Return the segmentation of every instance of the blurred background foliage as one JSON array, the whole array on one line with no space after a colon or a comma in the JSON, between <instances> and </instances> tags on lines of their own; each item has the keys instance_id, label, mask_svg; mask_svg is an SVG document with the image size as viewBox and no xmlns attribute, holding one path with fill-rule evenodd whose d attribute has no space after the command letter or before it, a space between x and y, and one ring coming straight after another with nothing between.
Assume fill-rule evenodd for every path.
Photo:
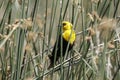
<instances>
[{"instance_id":1,"label":"blurred background foliage","mask_svg":"<svg viewBox=\"0 0 120 80\"><path fill-rule=\"evenodd\" d=\"M0 79L3 80L120 80L120 27L120 0L43 0L0 0ZM74 47L74 49L69 52L65 57L64 61L60 62L53 68L48 70L49 61L48 56L51 52L57 37L59 31L58 27L61 26L61 22L65 20L70 22L73 24L76 34L77 38Z\"/></svg>"}]
</instances>

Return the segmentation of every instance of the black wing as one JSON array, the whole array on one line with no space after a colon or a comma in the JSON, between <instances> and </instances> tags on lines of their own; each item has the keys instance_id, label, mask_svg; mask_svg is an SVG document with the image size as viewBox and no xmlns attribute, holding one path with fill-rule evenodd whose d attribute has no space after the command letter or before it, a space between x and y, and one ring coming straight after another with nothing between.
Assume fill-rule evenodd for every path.
<instances>
[{"instance_id":1,"label":"black wing","mask_svg":"<svg viewBox=\"0 0 120 80\"><path fill-rule=\"evenodd\" d=\"M53 67L54 64L54 59L55 59L55 62L58 61L59 57L61 56L61 48L62 48L62 56L64 56L66 52L68 46L68 51L70 51L72 49L73 45L70 44L68 45L68 41L66 41L64 38L62 38L62 45L61 45L61 35L59 36L59 39L58 39L58 44L57 44L57 39L55 43L55 44L51 55L49 56L49 59L50 59L50 66L49 66L49 69L50 67ZM62 46L62 47L61 46ZM56 57L56 58L55 58Z\"/></svg>"}]
</instances>

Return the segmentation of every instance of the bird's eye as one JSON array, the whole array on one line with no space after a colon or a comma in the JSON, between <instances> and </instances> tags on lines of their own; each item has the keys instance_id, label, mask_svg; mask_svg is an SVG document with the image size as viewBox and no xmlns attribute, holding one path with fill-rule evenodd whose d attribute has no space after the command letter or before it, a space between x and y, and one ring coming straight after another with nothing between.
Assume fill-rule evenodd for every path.
<instances>
[{"instance_id":1,"label":"bird's eye","mask_svg":"<svg viewBox=\"0 0 120 80\"><path fill-rule=\"evenodd\" d=\"M67 25L65 24L67 23L63 23L63 26Z\"/></svg>"}]
</instances>

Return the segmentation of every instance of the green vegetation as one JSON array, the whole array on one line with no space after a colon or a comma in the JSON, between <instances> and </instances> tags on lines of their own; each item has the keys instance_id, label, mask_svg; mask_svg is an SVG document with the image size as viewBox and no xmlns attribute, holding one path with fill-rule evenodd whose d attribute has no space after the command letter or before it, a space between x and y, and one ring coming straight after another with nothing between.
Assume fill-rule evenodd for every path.
<instances>
[{"instance_id":1,"label":"green vegetation","mask_svg":"<svg viewBox=\"0 0 120 80\"><path fill-rule=\"evenodd\" d=\"M0 79L3 80L120 80L120 27L120 0L0 0ZM76 41L74 47L70 52L65 55L64 60L61 59L57 62L55 68L47 69L50 63L48 56L51 52L59 34L61 31L61 23L65 20L71 22L77 35L76 36Z\"/></svg>"}]
</instances>

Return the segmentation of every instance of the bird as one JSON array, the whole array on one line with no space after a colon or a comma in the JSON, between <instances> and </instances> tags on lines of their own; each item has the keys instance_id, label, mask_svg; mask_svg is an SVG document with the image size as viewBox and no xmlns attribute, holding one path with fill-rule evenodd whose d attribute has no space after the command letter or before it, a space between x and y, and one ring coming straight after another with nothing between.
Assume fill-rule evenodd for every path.
<instances>
[{"instance_id":1,"label":"bird","mask_svg":"<svg viewBox=\"0 0 120 80\"><path fill-rule=\"evenodd\" d=\"M51 55L48 56L50 60L50 64L48 68L48 69L53 67L54 65L54 61L56 63L61 56L61 52L62 53L62 57L64 57L67 50L68 53L71 49L72 49L75 42L76 36L76 34L73 28L73 25L68 21L62 21L62 27L61 25L62 29L62 33L59 35L58 39L58 43L56 39L56 41L52 51ZM62 40L61 38L62 36Z\"/></svg>"}]
</instances>

